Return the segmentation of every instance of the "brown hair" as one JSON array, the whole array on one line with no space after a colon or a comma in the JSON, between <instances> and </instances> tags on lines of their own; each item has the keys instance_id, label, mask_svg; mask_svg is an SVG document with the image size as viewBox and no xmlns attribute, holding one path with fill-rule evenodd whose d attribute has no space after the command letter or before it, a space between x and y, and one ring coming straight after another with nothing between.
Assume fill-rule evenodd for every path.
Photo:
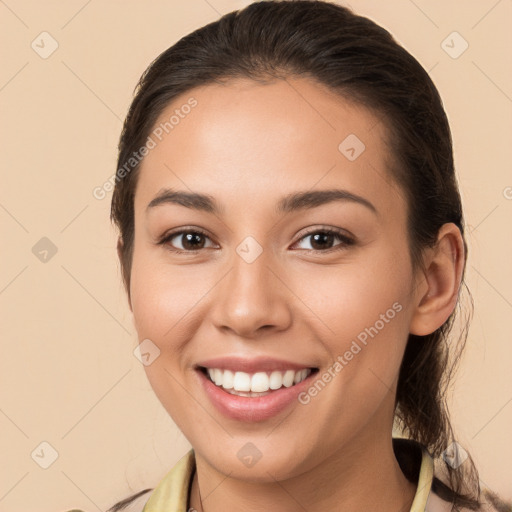
<instances>
[{"instance_id":1,"label":"brown hair","mask_svg":"<svg viewBox=\"0 0 512 512\"><path fill-rule=\"evenodd\" d=\"M421 265L422 250L436 243L438 231L444 223L456 223L464 239L464 225L461 201L455 176L450 128L439 94L427 72L384 28L342 6L323 1L298 0L294 1L260 1L233 12L185 36L155 59L141 77L125 121L119 144L118 169L145 143L162 111L178 96L196 87L240 77L261 81L291 77L306 77L321 83L348 100L357 102L380 114L389 134L390 153L395 162L391 172L405 194L408 205L408 230L411 259L415 268ZM409 336L399 375L396 399L396 419L403 432L426 447L433 456L442 458L442 453L454 440L444 393L466 340L468 323L450 353L447 342L456 312L443 325L429 336ZM134 237L134 201L139 165L134 165L131 171L117 176L111 207L111 218L120 230L120 250L123 278L128 295ZM432 490L454 505L477 509L480 504L480 488L476 469L471 457L456 469L445 463L447 483L435 478Z\"/></svg>"}]
</instances>

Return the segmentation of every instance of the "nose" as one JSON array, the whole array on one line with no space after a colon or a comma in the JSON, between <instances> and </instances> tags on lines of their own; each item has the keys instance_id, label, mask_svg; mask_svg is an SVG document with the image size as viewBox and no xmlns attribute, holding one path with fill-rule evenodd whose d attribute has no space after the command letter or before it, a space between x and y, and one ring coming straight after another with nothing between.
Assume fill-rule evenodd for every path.
<instances>
[{"instance_id":1,"label":"nose","mask_svg":"<svg viewBox=\"0 0 512 512\"><path fill-rule=\"evenodd\" d=\"M213 322L217 328L223 331L230 331L239 337L250 338L257 338L267 333L284 330L290 326L292 317L290 308L292 294L285 284L286 280L280 271L278 265L272 264L272 258L269 251L263 251L254 261L248 262L236 252L231 262L231 268L223 280L215 288L215 292L211 302L212 306L211 314Z\"/></svg>"}]
</instances>

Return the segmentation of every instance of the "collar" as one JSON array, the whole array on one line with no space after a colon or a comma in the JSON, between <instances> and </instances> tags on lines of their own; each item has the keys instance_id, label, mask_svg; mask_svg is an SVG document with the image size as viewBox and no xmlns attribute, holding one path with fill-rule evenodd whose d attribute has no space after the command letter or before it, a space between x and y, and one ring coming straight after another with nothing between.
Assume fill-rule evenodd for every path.
<instances>
[{"instance_id":1,"label":"collar","mask_svg":"<svg viewBox=\"0 0 512 512\"><path fill-rule=\"evenodd\" d=\"M142 512L161 512L166 509L170 512L188 512L188 500L189 490L195 470L195 462L194 451L192 448L186 455L182 457L168 473L164 477L153 491Z\"/></svg>"},{"instance_id":2,"label":"collar","mask_svg":"<svg viewBox=\"0 0 512 512\"><path fill-rule=\"evenodd\" d=\"M175 465L164 477L153 491L142 512L161 512L165 510L172 512L187 512L189 491L196 466L195 463L194 450L192 449L186 454ZM434 470L434 462L426 448L416 443L421 449L421 462L417 484L417 490L411 507L410 512L425 512L432 485ZM393 441L396 446L412 446L413 441L394 437Z\"/></svg>"}]
</instances>

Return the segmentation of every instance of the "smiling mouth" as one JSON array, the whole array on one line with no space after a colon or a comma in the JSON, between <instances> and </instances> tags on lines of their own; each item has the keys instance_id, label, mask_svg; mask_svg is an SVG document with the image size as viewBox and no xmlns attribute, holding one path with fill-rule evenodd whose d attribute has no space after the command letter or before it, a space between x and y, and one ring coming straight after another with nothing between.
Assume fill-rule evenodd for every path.
<instances>
[{"instance_id":1,"label":"smiling mouth","mask_svg":"<svg viewBox=\"0 0 512 512\"><path fill-rule=\"evenodd\" d=\"M261 397L272 393L280 389L292 387L306 379L311 374L318 372L318 368L305 368L298 370L293 370L273 371L249 373L241 371L234 371L218 368L208 368L199 366L199 369L211 382L224 391L230 394L246 397Z\"/></svg>"}]
</instances>

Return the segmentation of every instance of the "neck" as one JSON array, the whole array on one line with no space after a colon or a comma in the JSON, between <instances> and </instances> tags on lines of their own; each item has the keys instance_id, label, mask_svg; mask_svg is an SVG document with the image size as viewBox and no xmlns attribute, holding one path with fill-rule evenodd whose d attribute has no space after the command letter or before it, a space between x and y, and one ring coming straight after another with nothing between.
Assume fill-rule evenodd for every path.
<instances>
[{"instance_id":1,"label":"neck","mask_svg":"<svg viewBox=\"0 0 512 512\"><path fill-rule=\"evenodd\" d=\"M377 510L384 512L409 511L416 491L416 486L407 480L400 468L393 451L392 442L388 431L377 435L365 435L360 433L345 446L327 458L319 465L308 471L297 476L280 481L260 482L249 482L220 474L201 457L196 454L196 472L192 483L190 503L191 510L199 512L224 512L228 503L230 509L254 512L267 509L276 512L295 512L300 509L315 512L330 510L343 510L347 512L354 512L362 510Z\"/></svg>"}]
</instances>

